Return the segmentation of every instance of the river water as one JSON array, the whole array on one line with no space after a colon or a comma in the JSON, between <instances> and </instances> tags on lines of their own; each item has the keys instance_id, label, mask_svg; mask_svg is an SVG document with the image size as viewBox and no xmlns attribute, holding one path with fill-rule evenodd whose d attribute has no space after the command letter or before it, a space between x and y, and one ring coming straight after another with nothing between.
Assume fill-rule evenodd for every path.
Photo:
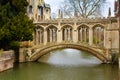
<instances>
[{"instance_id":1,"label":"river water","mask_svg":"<svg viewBox=\"0 0 120 80\"><path fill-rule=\"evenodd\" d=\"M0 74L0 80L119 80L118 75L119 77L118 71L118 67L117 65L103 64L102 64L100 60L99 60L95 57L91 55L92 54L86 52L73 49L61 49L63 50L58 50L50 53L41 57L38 61L39 62L27 63L15 64L15 67L12 69L5 71L1 73Z\"/></svg>"}]
</instances>

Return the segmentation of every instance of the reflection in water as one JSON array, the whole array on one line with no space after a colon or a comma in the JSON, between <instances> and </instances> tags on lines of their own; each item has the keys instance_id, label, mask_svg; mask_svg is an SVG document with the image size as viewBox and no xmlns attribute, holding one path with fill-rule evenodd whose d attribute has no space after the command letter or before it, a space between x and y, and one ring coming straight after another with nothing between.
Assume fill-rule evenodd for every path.
<instances>
[{"instance_id":1,"label":"reflection in water","mask_svg":"<svg viewBox=\"0 0 120 80\"><path fill-rule=\"evenodd\" d=\"M101 64L101 61L97 59L97 58L86 52L73 49L61 49L63 50L59 50L52 52L51 52L48 54L41 57L38 61L41 62L46 62L51 64L64 65L77 65L82 66L86 65L89 66L94 65Z\"/></svg>"},{"instance_id":2,"label":"reflection in water","mask_svg":"<svg viewBox=\"0 0 120 80\"><path fill-rule=\"evenodd\" d=\"M101 62L96 58L92 56L85 52L69 49L64 49L66 50L61 50L53 52L47 55L45 55L38 60L41 61L48 61L46 62L50 64L48 64L40 62L28 63L16 64L14 68L14 69L9 70L2 73L0 73L0 80L119 80L118 76L118 66L116 65L101 64Z\"/></svg>"},{"instance_id":3,"label":"reflection in water","mask_svg":"<svg viewBox=\"0 0 120 80\"><path fill-rule=\"evenodd\" d=\"M115 66L110 65L102 64L94 66L80 66L76 67L72 66L57 66L49 64L41 63L42 62L38 63L24 63L20 64L13 69L6 71L2 73L0 73L0 80L119 80L118 75L118 67L114 65Z\"/></svg>"}]
</instances>

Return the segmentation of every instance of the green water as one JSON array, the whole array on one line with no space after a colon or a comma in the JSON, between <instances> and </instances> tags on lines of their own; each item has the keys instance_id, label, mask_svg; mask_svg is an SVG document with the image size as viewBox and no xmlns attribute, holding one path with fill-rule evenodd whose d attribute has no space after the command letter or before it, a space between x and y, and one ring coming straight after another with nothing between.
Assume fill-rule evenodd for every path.
<instances>
[{"instance_id":1,"label":"green water","mask_svg":"<svg viewBox=\"0 0 120 80\"><path fill-rule=\"evenodd\" d=\"M42 62L27 63L15 64L15 66L14 68L1 73L0 74L0 80L119 80L118 76L118 66L116 65L101 64L101 61L92 56L88 57L88 55L86 54L82 54L85 53L81 51L66 49L68 50L62 50L54 52L51 53L40 58L40 59L38 60ZM61 53L63 54L60 54Z\"/></svg>"}]
</instances>

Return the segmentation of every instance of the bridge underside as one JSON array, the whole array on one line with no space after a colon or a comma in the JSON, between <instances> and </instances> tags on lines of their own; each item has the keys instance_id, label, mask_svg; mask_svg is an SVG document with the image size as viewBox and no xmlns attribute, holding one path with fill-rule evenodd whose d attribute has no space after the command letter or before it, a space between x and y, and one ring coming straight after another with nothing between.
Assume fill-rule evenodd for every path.
<instances>
[{"instance_id":1,"label":"bridge underside","mask_svg":"<svg viewBox=\"0 0 120 80\"><path fill-rule=\"evenodd\" d=\"M107 63L108 61L107 56L106 58L106 53L103 52L105 51L95 48L92 47L87 45L85 46L86 45L72 44L57 44L55 45L50 45L46 47L42 47L36 50L36 52L32 53L33 54L29 57L29 61L36 61L37 60L42 56L52 51L59 49L71 48L74 49L86 51L90 53L96 57L104 63Z\"/></svg>"}]
</instances>

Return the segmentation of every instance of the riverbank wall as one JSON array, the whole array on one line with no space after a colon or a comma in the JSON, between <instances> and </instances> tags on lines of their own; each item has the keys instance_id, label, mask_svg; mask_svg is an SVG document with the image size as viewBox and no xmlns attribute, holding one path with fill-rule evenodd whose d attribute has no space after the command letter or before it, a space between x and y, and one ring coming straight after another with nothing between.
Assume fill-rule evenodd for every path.
<instances>
[{"instance_id":1,"label":"riverbank wall","mask_svg":"<svg viewBox=\"0 0 120 80\"><path fill-rule=\"evenodd\" d=\"M10 50L12 51L3 51L0 56L0 72L2 72L9 69L13 68L14 64L14 51Z\"/></svg>"}]
</instances>

